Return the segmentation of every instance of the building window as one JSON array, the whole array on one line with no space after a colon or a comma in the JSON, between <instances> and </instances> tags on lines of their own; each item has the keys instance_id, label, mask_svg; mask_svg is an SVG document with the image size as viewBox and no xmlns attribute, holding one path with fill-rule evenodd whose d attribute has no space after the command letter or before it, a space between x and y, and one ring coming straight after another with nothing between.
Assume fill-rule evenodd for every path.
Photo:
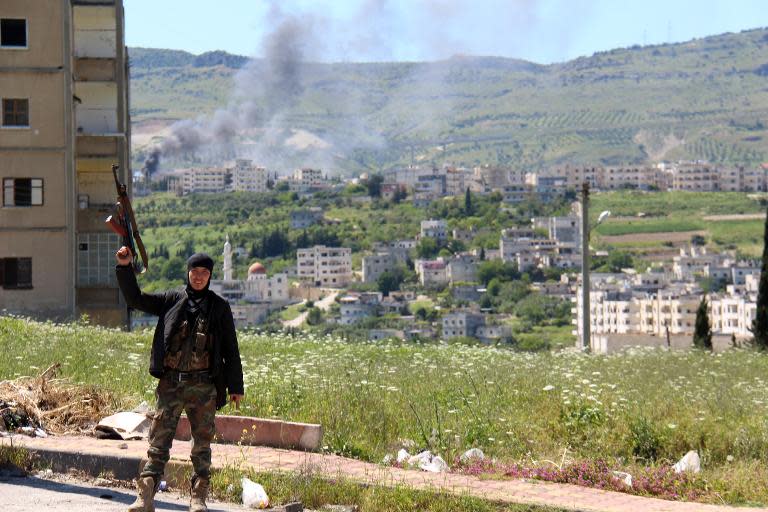
<instances>
[{"instance_id":1,"label":"building window","mask_svg":"<svg viewBox=\"0 0 768 512\"><path fill-rule=\"evenodd\" d=\"M43 180L36 178L5 178L3 181L3 206L19 207L38 206L43 205Z\"/></svg>"},{"instance_id":2,"label":"building window","mask_svg":"<svg viewBox=\"0 0 768 512\"><path fill-rule=\"evenodd\" d=\"M6 289L32 289L32 258L0 258L0 285Z\"/></svg>"},{"instance_id":3,"label":"building window","mask_svg":"<svg viewBox=\"0 0 768 512\"><path fill-rule=\"evenodd\" d=\"M2 103L2 126L7 127L29 127L29 99L15 99L3 98Z\"/></svg>"},{"instance_id":4,"label":"building window","mask_svg":"<svg viewBox=\"0 0 768 512\"><path fill-rule=\"evenodd\" d=\"M114 269L114 252L120 244L119 238L115 233L78 233L77 274L77 286L84 287L94 287L105 286L112 287L117 286Z\"/></svg>"},{"instance_id":5,"label":"building window","mask_svg":"<svg viewBox=\"0 0 768 512\"><path fill-rule=\"evenodd\" d=\"M4 18L0 20L0 47L25 48L27 47L27 24L25 19L20 19Z\"/></svg>"}]
</instances>

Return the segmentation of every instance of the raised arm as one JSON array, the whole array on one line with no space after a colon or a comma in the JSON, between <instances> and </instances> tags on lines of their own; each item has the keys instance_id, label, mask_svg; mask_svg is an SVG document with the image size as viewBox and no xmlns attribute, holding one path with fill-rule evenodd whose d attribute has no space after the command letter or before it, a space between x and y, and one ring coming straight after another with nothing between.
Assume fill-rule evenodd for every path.
<instances>
[{"instance_id":1,"label":"raised arm","mask_svg":"<svg viewBox=\"0 0 768 512\"><path fill-rule=\"evenodd\" d=\"M166 293L158 294L152 294L141 292L131 265L132 256L130 249L124 246L119 249L116 254L117 263L116 270L116 275L119 286L128 306L146 313L159 316L168 308L168 297Z\"/></svg>"}]
</instances>

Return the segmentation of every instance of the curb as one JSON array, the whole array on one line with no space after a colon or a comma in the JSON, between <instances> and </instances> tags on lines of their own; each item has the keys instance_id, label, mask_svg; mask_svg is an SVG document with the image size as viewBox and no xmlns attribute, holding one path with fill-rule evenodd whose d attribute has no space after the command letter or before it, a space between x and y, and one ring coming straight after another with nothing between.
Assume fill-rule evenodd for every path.
<instances>
[{"instance_id":1,"label":"curb","mask_svg":"<svg viewBox=\"0 0 768 512\"><path fill-rule=\"evenodd\" d=\"M322 425L290 422L242 416L224 415L215 415L216 438L220 441L255 446L265 446L306 451L317 451L321 446L323 434ZM178 424L175 439L187 441L191 438L191 429L189 421L186 415L182 415Z\"/></svg>"}]
</instances>

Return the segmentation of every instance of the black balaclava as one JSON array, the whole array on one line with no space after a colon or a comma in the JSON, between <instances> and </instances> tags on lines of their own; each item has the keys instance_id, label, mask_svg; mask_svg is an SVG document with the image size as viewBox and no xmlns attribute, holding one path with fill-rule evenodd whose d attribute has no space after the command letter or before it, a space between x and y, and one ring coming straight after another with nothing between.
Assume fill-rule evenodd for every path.
<instances>
[{"instance_id":1,"label":"black balaclava","mask_svg":"<svg viewBox=\"0 0 768 512\"><path fill-rule=\"evenodd\" d=\"M203 305L208 293L210 282L210 277L206 284L205 288L201 290L194 290L190 284L188 274L190 270L196 267L203 267L208 269L212 274L214 263L210 256L204 253L194 253L187 261L186 290L188 298L186 308L189 313L196 314Z\"/></svg>"}]
</instances>

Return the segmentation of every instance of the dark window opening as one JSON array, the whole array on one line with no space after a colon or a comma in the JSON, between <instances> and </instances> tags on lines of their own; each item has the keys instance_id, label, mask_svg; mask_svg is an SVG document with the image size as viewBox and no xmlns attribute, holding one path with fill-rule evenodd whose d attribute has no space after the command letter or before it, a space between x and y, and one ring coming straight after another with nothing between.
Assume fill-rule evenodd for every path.
<instances>
[{"instance_id":1,"label":"dark window opening","mask_svg":"<svg viewBox=\"0 0 768 512\"><path fill-rule=\"evenodd\" d=\"M32 288L32 258L0 258L0 285L6 289L28 289Z\"/></svg>"},{"instance_id":2,"label":"dark window opening","mask_svg":"<svg viewBox=\"0 0 768 512\"><path fill-rule=\"evenodd\" d=\"M38 178L5 178L3 181L3 206L18 206L22 207L35 206L39 206L43 204L43 180Z\"/></svg>"},{"instance_id":3,"label":"dark window opening","mask_svg":"<svg viewBox=\"0 0 768 512\"><path fill-rule=\"evenodd\" d=\"M7 18L5 19L0 19L0 46L7 47L27 47L27 25L25 19L13 19Z\"/></svg>"},{"instance_id":4,"label":"dark window opening","mask_svg":"<svg viewBox=\"0 0 768 512\"><path fill-rule=\"evenodd\" d=\"M8 99L4 98L2 101L2 122L3 126L12 126L29 127L29 99Z\"/></svg>"}]
</instances>

